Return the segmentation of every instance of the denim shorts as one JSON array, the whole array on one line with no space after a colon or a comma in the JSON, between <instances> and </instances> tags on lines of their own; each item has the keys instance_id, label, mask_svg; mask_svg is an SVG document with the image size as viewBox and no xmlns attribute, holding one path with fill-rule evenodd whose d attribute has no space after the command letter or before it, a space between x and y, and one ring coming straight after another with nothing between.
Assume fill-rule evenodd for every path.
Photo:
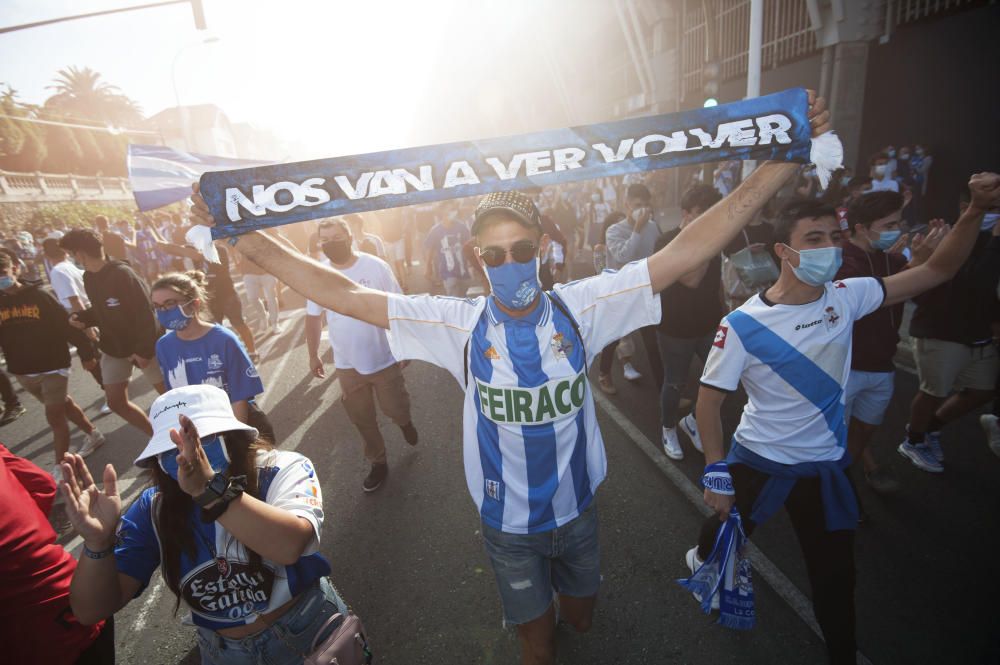
<instances>
[{"instance_id":1,"label":"denim shorts","mask_svg":"<svg viewBox=\"0 0 1000 665\"><path fill-rule=\"evenodd\" d=\"M553 591L563 595L582 598L595 596L600 586L600 556L598 538L597 504L593 503L577 518L551 531L533 534L516 534L501 532L483 523L482 527L485 547L495 574L503 607L504 623L516 625L525 624L543 615L553 600Z\"/></svg>"},{"instance_id":2,"label":"denim shorts","mask_svg":"<svg viewBox=\"0 0 1000 665\"><path fill-rule=\"evenodd\" d=\"M346 616L348 608L326 578L322 578L300 596L291 608L263 632L243 639L229 639L208 628L198 627L197 638L201 653L202 665L290 665L303 663L302 654L308 655L316 638L325 638L336 626L332 626L321 635L316 634L329 617L338 612Z\"/></svg>"}]
</instances>

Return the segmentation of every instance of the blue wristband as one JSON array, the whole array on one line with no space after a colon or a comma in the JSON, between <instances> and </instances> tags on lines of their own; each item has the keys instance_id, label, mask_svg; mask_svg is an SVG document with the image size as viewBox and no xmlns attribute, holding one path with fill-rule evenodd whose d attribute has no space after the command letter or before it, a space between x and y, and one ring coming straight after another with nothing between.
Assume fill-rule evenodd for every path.
<instances>
[{"instance_id":1,"label":"blue wristband","mask_svg":"<svg viewBox=\"0 0 1000 665\"><path fill-rule=\"evenodd\" d=\"M91 550L84 544L83 552L88 558L97 560L105 558L112 555L114 552L114 545L105 550L94 552L96 551Z\"/></svg>"},{"instance_id":2,"label":"blue wristband","mask_svg":"<svg viewBox=\"0 0 1000 665\"><path fill-rule=\"evenodd\" d=\"M707 466L701 480L703 487L717 494L731 496L735 495L732 476L729 472L727 463L723 461L719 461Z\"/></svg>"}]
</instances>

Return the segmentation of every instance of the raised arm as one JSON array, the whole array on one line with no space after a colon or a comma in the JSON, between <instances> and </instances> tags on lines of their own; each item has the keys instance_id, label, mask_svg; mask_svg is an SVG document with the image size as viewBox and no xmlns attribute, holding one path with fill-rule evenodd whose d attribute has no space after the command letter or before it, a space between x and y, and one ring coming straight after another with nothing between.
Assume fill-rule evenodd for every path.
<instances>
[{"instance_id":1,"label":"raised arm","mask_svg":"<svg viewBox=\"0 0 1000 665\"><path fill-rule=\"evenodd\" d=\"M300 294L323 307L353 318L384 328L389 328L387 293L358 285L340 272L305 256L259 231L255 231L238 237L235 248L247 258ZM208 226L215 224L195 182L192 213L199 223Z\"/></svg>"},{"instance_id":2,"label":"raised arm","mask_svg":"<svg viewBox=\"0 0 1000 665\"><path fill-rule=\"evenodd\" d=\"M720 201L684 229L671 243L648 259L648 267L653 291L658 292L690 273L721 252L739 232L798 169L799 165L794 163L765 162L740 184L731 194ZM814 138L830 130L829 116L824 99L809 91L810 104L809 115Z\"/></svg>"},{"instance_id":3,"label":"raised arm","mask_svg":"<svg viewBox=\"0 0 1000 665\"><path fill-rule=\"evenodd\" d=\"M950 232L946 234L932 255L922 264L884 279L886 294L883 306L893 305L907 300L951 279L958 271L971 253L980 230L981 221L985 211L1000 202L1000 175L993 173L979 173L972 176L969 183L972 200Z\"/></svg>"}]
</instances>

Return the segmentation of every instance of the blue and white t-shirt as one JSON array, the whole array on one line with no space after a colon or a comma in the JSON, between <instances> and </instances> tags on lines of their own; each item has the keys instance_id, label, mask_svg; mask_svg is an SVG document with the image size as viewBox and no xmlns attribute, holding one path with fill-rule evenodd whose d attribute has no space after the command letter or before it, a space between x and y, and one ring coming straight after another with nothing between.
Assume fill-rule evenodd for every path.
<instances>
[{"instance_id":1,"label":"blue and white t-shirt","mask_svg":"<svg viewBox=\"0 0 1000 665\"><path fill-rule=\"evenodd\" d=\"M850 372L853 323L883 305L885 293L881 280L874 278L852 278L826 284L822 297L810 303L799 305L774 304L759 293L722 319L704 369L701 384L731 392L742 382L748 396L748 401L734 436L735 440L752 452L774 462L789 464L840 460L846 445L846 426L844 412L844 391Z\"/></svg>"},{"instance_id":2,"label":"blue and white t-shirt","mask_svg":"<svg viewBox=\"0 0 1000 665\"><path fill-rule=\"evenodd\" d=\"M249 401L264 391L264 387L256 369L240 340L235 334L217 323L211 330L198 339L189 341L180 339L174 331L169 331L156 342L156 356L163 373L167 389L190 385L207 384L215 386L227 392L232 402Z\"/></svg>"},{"instance_id":3,"label":"blue and white t-shirt","mask_svg":"<svg viewBox=\"0 0 1000 665\"><path fill-rule=\"evenodd\" d=\"M466 391L463 419L464 462L468 487L484 522L497 530L521 534L549 531L576 518L589 504L606 474L606 459L586 369L606 345L638 328L660 321L660 297L653 293L645 260L586 279L556 286L554 292L577 323L583 339L582 348L571 321L545 296L530 314L521 318L510 318L494 305L492 298L463 299L434 296L389 295L389 341L396 359L421 359L447 369ZM465 347L468 351L469 377L465 377Z\"/></svg>"},{"instance_id":4,"label":"blue and white t-shirt","mask_svg":"<svg viewBox=\"0 0 1000 665\"><path fill-rule=\"evenodd\" d=\"M181 553L180 592L182 601L191 611L193 621L196 625L215 630L253 623L258 616L278 608L306 590L318 579L330 573L330 563L318 552L322 524L324 516L321 490L315 471L309 459L293 451L260 451L257 459L259 496L268 504L307 520L314 529L314 538L296 563L288 567L263 558L261 570L251 570L245 547L217 522L203 523L197 505L189 517L189 526L195 533L196 557ZM153 500L158 490L154 487L145 490L123 515L119 523L115 556L118 571L139 581L145 590L153 573L161 563L161 540L153 514L161 502Z\"/></svg>"},{"instance_id":5,"label":"blue and white t-shirt","mask_svg":"<svg viewBox=\"0 0 1000 665\"><path fill-rule=\"evenodd\" d=\"M448 227L441 223L436 224L429 232L425 240L425 248L433 252L438 276L442 279L468 277L468 271L463 252L464 245L471 237L469 229L462 223L455 221Z\"/></svg>"}]
</instances>

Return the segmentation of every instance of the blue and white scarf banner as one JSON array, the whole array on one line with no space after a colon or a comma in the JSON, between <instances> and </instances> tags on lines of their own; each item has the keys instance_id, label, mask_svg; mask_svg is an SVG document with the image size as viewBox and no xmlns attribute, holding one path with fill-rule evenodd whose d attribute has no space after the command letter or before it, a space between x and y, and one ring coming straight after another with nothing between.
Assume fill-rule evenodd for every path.
<instances>
[{"instance_id":1,"label":"blue and white scarf banner","mask_svg":"<svg viewBox=\"0 0 1000 665\"><path fill-rule=\"evenodd\" d=\"M207 171L245 168L267 164L272 162L237 159L183 152L166 146L134 144L128 144L127 163L129 179L138 208L144 212L186 200L191 196L191 186Z\"/></svg>"},{"instance_id":2,"label":"blue and white scarf banner","mask_svg":"<svg viewBox=\"0 0 1000 665\"><path fill-rule=\"evenodd\" d=\"M744 547L747 541L739 512L734 506L726 522L720 525L711 552L704 562L689 578L676 580L680 585L700 598L701 608L706 614L711 612L713 596L719 595L720 615L718 623L732 629L749 630L755 626L755 609L751 562L744 554Z\"/></svg>"},{"instance_id":3,"label":"blue and white scarf banner","mask_svg":"<svg viewBox=\"0 0 1000 665\"><path fill-rule=\"evenodd\" d=\"M228 171L206 172L201 177L201 193L216 222L211 234L218 239L264 228L315 219L484 194L488 192L528 188L720 160L741 159L814 162L821 173L839 167L843 149L832 132L812 141L806 89L796 89L710 108L484 140L460 142Z\"/></svg>"}]
</instances>

